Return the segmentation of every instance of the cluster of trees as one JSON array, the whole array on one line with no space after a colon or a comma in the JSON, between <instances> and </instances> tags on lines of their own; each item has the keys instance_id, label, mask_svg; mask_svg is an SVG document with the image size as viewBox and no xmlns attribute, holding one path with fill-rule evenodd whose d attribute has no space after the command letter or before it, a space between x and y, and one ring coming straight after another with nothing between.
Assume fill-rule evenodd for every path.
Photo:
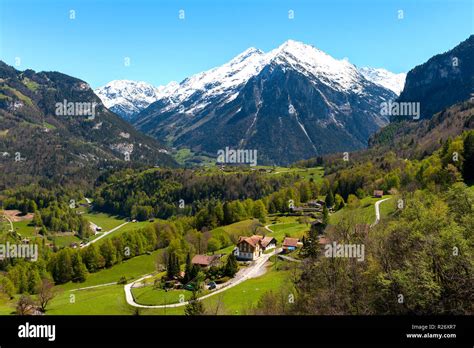
<instances>
[{"instance_id":1,"label":"cluster of trees","mask_svg":"<svg viewBox=\"0 0 474 348\"><path fill-rule=\"evenodd\" d=\"M297 207L300 203L304 203L318 198L318 195L326 193L328 189L325 185L320 183L318 185L311 177L309 181L301 180L288 187L285 187L271 194L263 199L263 200L269 213L275 213L282 212L280 213L290 212L292 205Z\"/></svg>"},{"instance_id":2,"label":"cluster of trees","mask_svg":"<svg viewBox=\"0 0 474 348\"><path fill-rule=\"evenodd\" d=\"M98 190L95 200L95 204L97 209L105 212L142 219L154 217L165 219L177 215L196 215L209 200L227 202L248 199L257 200L293 183L297 180L295 176L269 176L256 172L247 173L243 172L225 174L218 172L210 172L195 170L151 170L124 177L118 173L105 179Z\"/></svg>"},{"instance_id":3,"label":"cluster of trees","mask_svg":"<svg viewBox=\"0 0 474 348\"><path fill-rule=\"evenodd\" d=\"M5 209L18 209L24 214L33 213L34 217L33 221L34 225L40 228L40 233L46 235L48 231L61 232L77 232L83 238L88 237L91 233L89 223L81 216L77 214L76 210L71 207L71 203L77 200L71 197L77 197L81 198L82 194L73 190L67 190L60 187L51 189L42 188L35 184L19 188L15 190L5 190L6 197L3 202Z\"/></svg>"},{"instance_id":4,"label":"cluster of trees","mask_svg":"<svg viewBox=\"0 0 474 348\"><path fill-rule=\"evenodd\" d=\"M298 296L293 310L299 313L328 314L472 314L472 305L474 298L474 267L472 246L474 242L474 195L463 183L456 183L445 194L437 194L424 190L418 190L403 197L406 204L393 219L376 226L369 239L356 233L355 224L341 223L329 237L341 243L365 244L365 262L359 262L355 259L318 257L303 266L301 277L297 284Z\"/></svg>"},{"instance_id":5,"label":"cluster of trees","mask_svg":"<svg viewBox=\"0 0 474 348\"><path fill-rule=\"evenodd\" d=\"M473 171L474 167L474 131L470 130L453 139L448 139L440 148L431 155L419 160L400 159L392 152L388 152L381 156L370 158L365 158L359 162L345 162L339 159L340 165L335 161L332 169L328 169L329 174L327 178L329 183L329 189L334 195L339 194L346 202L350 194L356 195L359 199L372 194L373 190L380 189L388 193L391 189L413 191L420 189L433 188L437 186L445 189L456 182L463 180L468 183L472 183L474 179Z\"/></svg>"},{"instance_id":6,"label":"cluster of trees","mask_svg":"<svg viewBox=\"0 0 474 348\"><path fill-rule=\"evenodd\" d=\"M65 283L69 281L80 282L84 281L89 273L94 273L104 268L108 268L127 259L163 248L169 247L169 255L173 255L168 259L173 260L173 265L177 265L176 270L179 274L179 264L183 261L182 254L189 250L189 245L184 241L182 233L182 226L171 222L166 222L162 221L142 229L127 231L117 236L90 245L79 250L75 249L67 248L62 249L50 256L47 263L48 269L54 280L58 284Z\"/></svg>"},{"instance_id":7,"label":"cluster of trees","mask_svg":"<svg viewBox=\"0 0 474 348\"><path fill-rule=\"evenodd\" d=\"M24 293L35 294L42 279L50 277L46 269L44 262L30 262L23 260L18 260L15 265L8 265L5 269L5 274L0 276L0 290L12 298L15 293Z\"/></svg>"},{"instance_id":8,"label":"cluster of trees","mask_svg":"<svg viewBox=\"0 0 474 348\"><path fill-rule=\"evenodd\" d=\"M35 290L36 295L34 299L30 294L21 295L17 303L16 308L16 315L29 315L33 314L37 311L46 312L46 308L52 299L56 296L58 291L54 288L54 284L48 279L44 277L38 284Z\"/></svg>"},{"instance_id":9,"label":"cluster of trees","mask_svg":"<svg viewBox=\"0 0 474 348\"><path fill-rule=\"evenodd\" d=\"M48 207L34 211L34 224L42 230L60 232L77 232L81 238L87 238L92 233L89 222L75 211L76 210L70 208L68 204L63 203L53 202Z\"/></svg>"}]
</instances>

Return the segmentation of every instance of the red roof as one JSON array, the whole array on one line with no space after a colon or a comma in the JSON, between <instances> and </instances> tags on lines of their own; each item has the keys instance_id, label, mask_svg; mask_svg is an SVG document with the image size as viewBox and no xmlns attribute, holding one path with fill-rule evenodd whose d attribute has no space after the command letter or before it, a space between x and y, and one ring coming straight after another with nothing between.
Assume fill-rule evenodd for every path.
<instances>
[{"instance_id":1,"label":"red roof","mask_svg":"<svg viewBox=\"0 0 474 348\"><path fill-rule=\"evenodd\" d=\"M295 238L286 237L283 242L283 247L296 247L299 241L299 239Z\"/></svg>"},{"instance_id":2,"label":"red roof","mask_svg":"<svg viewBox=\"0 0 474 348\"><path fill-rule=\"evenodd\" d=\"M204 266L208 266L216 260L220 258L219 257L218 255L210 255L212 256L206 255L195 255L192 260L192 264L196 264Z\"/></svg>"},{"instance_id":3,"label":"red roof","mask_svg":"<svg viewBox=\"0 0 474 348\"><path fill-rule=\"evenodd\" d=\"M241 236L240 235L238 244L242 243L240 242L245 242L249 244L253 247L255 247L263 238L262 236L256 235L252 235L254 236L246 237Z\"/></svg>"}]
</instances>

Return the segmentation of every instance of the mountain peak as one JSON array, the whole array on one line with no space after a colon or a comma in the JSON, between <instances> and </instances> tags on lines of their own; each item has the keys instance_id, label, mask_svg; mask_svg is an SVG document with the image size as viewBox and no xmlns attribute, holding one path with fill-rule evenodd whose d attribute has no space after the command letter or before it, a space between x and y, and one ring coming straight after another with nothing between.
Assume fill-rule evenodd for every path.
<instances>
[{"instance_id":1,"label":"mountain peak","mask_svg":"<svg viewBox=\"0 0 474 348\"><path fill-rule=\"evenodd\" d=\"M259 55L264 55L264 52L254 47L250 47L241 53L231 60L231 61L240 62L252 56Z\"/></svg>"},{"instance_id":2,"label":"mountain peak","mask_svg":"<svg viewBox=\"0 0 474 348\"><path fill-rule=\"evenodd\" d=\"M346 59L339 60L334 58L328 54L310 45L294 40L288 40L280 46L268 53L269 60L283 66L288 66L307 76L321 78L322 82L327 84L339 90L358 89L357 85L360 78L360 74L355 67Z\"/></svg>"}]
</instances>

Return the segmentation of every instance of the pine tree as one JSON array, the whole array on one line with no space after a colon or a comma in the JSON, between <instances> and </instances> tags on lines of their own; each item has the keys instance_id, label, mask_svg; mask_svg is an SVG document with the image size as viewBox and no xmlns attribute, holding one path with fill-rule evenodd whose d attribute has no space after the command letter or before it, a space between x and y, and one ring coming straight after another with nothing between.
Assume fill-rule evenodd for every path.
<instances>
[{"instance_id":1,"label":"pine tree","mask_svg":"<svg viewBox=\"0 0 474 348\"><path fill-rule=\"evenodd\" d=\"M331 189L328 189L328 192L325 199L326 206L329 208L333 207L334 203L334 197L333 193Z\"/></svg>"},{"instance_id":2,"label":"pine tree","mask_svg":"<svg viewBox=\"0 0 474 348\"><path fill-rule=\"evenodd\" d=\"M192 273L193 265L191 261L190 253L188 253L186 259L185 274L183 280L184 284L188 283L192 278L191 279Z\"/></svg>"},{"instance_id":3,"label":"pine tree","mask_svg":"<svg viewBox=\"0 0 474 348\"><path fill-rule=\"evenodd\" d=\"M325 204L323 207L323 223L324 225L328 225L329 221L329 213L327 208Z\"/></svg>"},{"instance_id":4,"label":"pine tree","mask_svg":"<svg viewBox=\"0 0 474 348\"><path fill-rule=\"evenodd\" d=\"M237 272L239 267L238 266L236 259L233 253L232 253L228 256L227 261L224 270L225 275L229 277L234 277L234 276Z\"/></svg>"},{"instance_id":5,"label":"pine tree","mask_svg":"<svg viewBox=\"0 0 474 348\"><path fill-rule=\"evenodd\" d=\"M176 276L179 275L180 269L179 260L177 256L173 252L169 254L168 260L167 273L167 277L168 279L172 279Z\"/></svg>"}]
</instances>

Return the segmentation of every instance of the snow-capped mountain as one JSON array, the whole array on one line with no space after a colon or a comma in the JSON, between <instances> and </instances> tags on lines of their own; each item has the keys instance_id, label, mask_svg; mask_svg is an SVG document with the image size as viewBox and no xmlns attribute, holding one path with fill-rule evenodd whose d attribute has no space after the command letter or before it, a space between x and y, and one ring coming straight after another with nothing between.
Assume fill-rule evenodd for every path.
<instances>
[{"instance_id":1,"label":"snow-capped mountain","mask_svg":"<svg viewBox=\"0 0 474 348\"><path fill-rule=\"evenodd\" d=\"M129 120L135 115L147 107L152 103L157 100L164 97L168 93L178 86L178 83L172 82L165 86L155 87L148 83L140 81L122 80L114 80L103 86L96 89L95 92L107 108L119 115L123 118Z\"/></svg>"},{"instance_id":2,"label":"snow-capped mountain","mask_svg":"<svg viewBox=\"0 0 474 348\"><path fill-rule=\"evenodd\" d=\"M184 146L213 155L225 147L258 149L260 163L278 163L285 164L329 152L354 150L366 146L368 137L379 128L387 123L388 119L380 114L380 105L383 101L396 99L396 95L390 90L365 78L357 68L346 60L338 60L312 46L290 40L268 53L251 47L222 66L197 74L182 81L177 88L170 91L133 118L132 122L139 129L160 139L166 139L178 147Z\"/></svg>"},{"instance_id":3,"label":"snow-capped mountain","mask_svg":"<svg viewBox=\"0 0 474 348\"><path fill-rule=\"evenodd\" d=\"M381 68L362 67L358 69L364 76L367 79L388 89L392 90L395 94L400 95L400 94L404 87L407 74L403 73L396 74L389 71L385 69Z\"/></svg>"}]
</instances>

